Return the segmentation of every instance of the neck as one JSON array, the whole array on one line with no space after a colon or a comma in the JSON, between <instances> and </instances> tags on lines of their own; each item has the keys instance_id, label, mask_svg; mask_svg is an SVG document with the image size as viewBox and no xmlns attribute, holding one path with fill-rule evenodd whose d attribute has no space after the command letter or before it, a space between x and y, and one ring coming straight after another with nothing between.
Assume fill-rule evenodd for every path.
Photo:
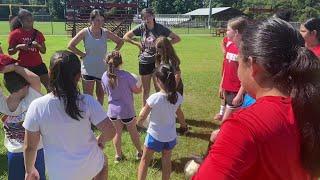
<instances>
[{"instance_id":1,"label":"neck","mask_svg":"<svg viewBox=\"0 0 320 180\"><path fill-rule=\"evenodd\" d=\"M310 43L306 44L306 47L311 48L313 48L319 45L320 45L320 43L317 39L316 41L314 41Z\"/></svg>"},{"instance_id":2,"label":"neck","mask_svg":"<svg viewBox=\"0 0 320 180\"><path fill-rule=\"evenodd\" d=\"M30 27L21 27L25 30L28 31L34 29L32 27L28 28Z\"/></svg>"},{"instance_id":3,"label":"neck","mask_svg":"<svg viewBox=\"0 0 320 180\"><path fill-rule=\"evenodd\" d=\"M100 27L90 26L90 30L93 32L97 32L101 30L101 28Z\"/></svg>"},{"instance_id":4,"label":"neck","mask_svg":"<svg viewBox=\"0 0 320 180\"><path fill-rule=\"evenodd\" d=\"M147 24L147 28L151 30L152 29L154 28L155 24L153 23L151 24Z\"/></svg>"},{"instance_id":5,"label":"neck","mask_svg":"<svg viewBox=\"0 0 320 180\"><path fill-rule=\"evenodd\" d=\"M258 99L265 96L277 96L288 97L289 95L280 91L280 90L274 87L270 88L263 88L259 89L256 93L255 98Z\"/></svg>"}]
</instances>

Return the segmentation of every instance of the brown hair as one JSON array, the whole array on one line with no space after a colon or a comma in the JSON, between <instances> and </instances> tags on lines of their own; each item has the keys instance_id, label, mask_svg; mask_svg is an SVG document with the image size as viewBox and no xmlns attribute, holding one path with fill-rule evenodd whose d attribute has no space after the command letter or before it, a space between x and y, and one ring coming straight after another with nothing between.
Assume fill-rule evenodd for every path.
<instances>
[{"instance_id":1,"label":"brown hair","mask_svg":"<svg viewBox=\"0 0 320 180\"><path fill-rule=\"evenodd\" d=\"M248 24L248 19L244 16L239 16L241 17L236 17L229 20L228 22L228 26L230 26L233 30L237 30L241 35Z\"/></svg>"},{"instance_id":2,"label":"brown hair","mask_svg":"<svg viewBox=\"0 0 320 180\"><path fill-rule=\"evenodd\" d=\"M114 89L117 85L117 76L115 72L115 68L118 68L122 63L122 57L119 51L114 51L107 55L106 60L106 61L108 65L108 76L109 80L108 82L111 87L112 88Z\"/></svg>"},{"instance_id":3,"label":"brown hair","mask_svg":"<svg viewBox=\"0 0 320 180\"><path fill-rule=\"evenodd\" d=\"M173 66L173 68L175 68L180 65L180 60L178 56L177 56L175 51L171 43L168 38L167 38L163 36L159 36L161 37L157 38L156 43L155 43L157 48L162 49L162 53L160 54L157 53L156 58L156 64L159 65L161 64L161 62L165 64L169 64Z\"/></svg>"},{"instance_id":4,"label":"brown hair","mask_svg":"<svg viewBox=\"0 0 320 180\"><path fill-rule=\"evenodd\" d=\"M100 16L104 18L105 19L106 18L104 12L103 14L102 10L98 9L95 9L91 11L90 16L90 21L92 21L98 16Z\"/></svg>"}]
</instances>

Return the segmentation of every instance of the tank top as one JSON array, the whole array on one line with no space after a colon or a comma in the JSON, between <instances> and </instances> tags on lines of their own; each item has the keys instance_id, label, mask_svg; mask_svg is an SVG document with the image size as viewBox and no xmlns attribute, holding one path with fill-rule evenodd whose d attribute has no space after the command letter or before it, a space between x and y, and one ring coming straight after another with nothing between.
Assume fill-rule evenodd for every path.
<instances>
[{"instance_id":1,"label":"tank top","mask_svg":"<svg viewBox=\"0 0 320 180\"><path fill-rule=\"evenodd\" d=\"M101 79L101 78L103 74L106 70L106 64L104 60L107 52L107 37L106 33L102 28L101 31L101 37L98 39L94 38L91 31L87 27L84 40L84 44L86 55L83 60L82 62L82 66L81 71L83 75L87 75L95 77Z\"/></svg>"}]
</instances>

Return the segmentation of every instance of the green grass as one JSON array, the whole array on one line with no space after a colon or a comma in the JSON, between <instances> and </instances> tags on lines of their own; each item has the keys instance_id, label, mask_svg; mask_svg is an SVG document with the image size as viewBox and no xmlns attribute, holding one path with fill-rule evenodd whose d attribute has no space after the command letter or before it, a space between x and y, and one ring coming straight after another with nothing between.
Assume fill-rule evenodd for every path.
<instances>
[{"instance_id":1,"label":"green grass","mask_svg":"<svg viewBox=\"0 0 320 180\"><path fill-rule=\"evenodd\" d=\"M222 54L219 47L221 38L215 38L208 35L204 36L182 36L182 41L175 46L177 53L181 59L182 76L185 87L185 91L184 102L182 108L185 114L187 121L192 128L189 136L178 136L178 145L174 148L172 157L173 171L171 177L173 179L184 179L183 169L185 164L189 159L190 155L195 154L204 154L208 144L209 134L216 126L210 120L218 110L219 106L219 100L217 96L218 86L220 78L220 66L222 59ZM115 180L120 179L136 179L137 173L138 162L134 160L135 150L130 140L131 139L126 131L123 135L123 151L128 160L119 164L114 164L114 159L115 151L111 142L106 145L105 152L109 159L109 179ZM138 60L137 62L138 49L129 44L125 44L121 50L124 61L123 69L138 74ZM50 57L54 51L58 50L65 49L70 37L64 36L46 36L47 53L43 57L47 64ZM156 154L155 159L149 169L148 174L148 179L161 179L161 175L160 166L161 168L160 154ZM7 167L6 150L4 146L0 146L0 179L7 179ZM137 112L141 109L141 95L135 96L135 106ZM3 48L6 52L7 46L7 42L2 40L8 38L5 36L0 36ZM144 142L145 133L141 133L141 142ZM109 42L108 48L109 50L115 45ZM3 131L0 131L0 140L3 140ZM1 28L0 35L6 30ZM54 23L60 27L64 24ZM103 107L107 108L107 102Z\"/></svg>"},{"instance_id":2,"label":"green grass","mask_svg":"<svg viewBox=\"0 0 320 180\"><path fill-rule=\"evenodd\" d=\"M65 30L65 22L53 22L51 25L51 22L37 22L37 20L34 24L35 28L39 29L43 34L50 35L67 35L66 31ZM210 34L212 31L206 28L172 28L172 30L178 34ZM0 21L0 35L7 35L9 32L9 25L8 21ZM133 28L136 25L132 25Z\"/></svg>"}]
</instances>

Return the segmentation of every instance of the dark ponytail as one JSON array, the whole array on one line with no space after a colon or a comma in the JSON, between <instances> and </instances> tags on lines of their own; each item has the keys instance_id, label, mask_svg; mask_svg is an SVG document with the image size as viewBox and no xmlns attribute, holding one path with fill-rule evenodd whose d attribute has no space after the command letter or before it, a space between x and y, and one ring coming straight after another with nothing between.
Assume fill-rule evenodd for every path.
<instances>
[{"instance_id":1,"label":"dark ponytail","mask_svg":"<svg viewBox=\"0 0 320 180\"><path fill-rule=\"evenodd\" d=\"M320 109L320 62L314 54L304 46L304 41L299 32L293 26L286 22L277 18L274 18L259 22L246 28L242 36L242 42L240 46L240 53L243 57L244 62L248 61L249 57L253 59L265 69L266 73L265 78L273 81L275 86L282 92L291 96L293 109L300 133L300 154L302 166L314 176L320 176Z\"/></svg>"},{"instance_id":2,"label":"dark ponytail","mask_svg":"<svg viewBox=\"0 0 320 180\"><path fill-rule=\"evenodd\" d=\"M165 90L167 94L167 99L171 104L175 104L176 103L178 99L178 95L176 91L176 83L174 73L174 71L172 67L168 65L160 65L157 69L156 73L156 77L159 79L164 86Z\"/></svg>"},{"instance_id":3,"label":"dark ponytail","mask_svg":"<svg viewBox=\"0 0 320 180\"><path fill-rule=\"evenodd\" d=\"M111 88L114 89L117 85L117 76L115 72L115 69L119 67L122 63L122 57L119 51L114 51L107 55L106 62L108 65L108 76L109 80L108 82Z\"/></svg>"},{"instance_id":4,"label":"dark ponytail","mask_svg":"<svg viewBox=\"0 0 320 180\"><path fill-rule=\"evenodd\" d=\"M60 99L62 99L64 104L66 113L72 118L78 120L83 117L81 114L82 112L78 106L80 91L77 86L78 81L76 80L77 76L80 76L81 70L80 71L81 66L80 61L76 55L71 52L67 51L58 51L51 57L50 64L50 80L49 85L51 90L54 95Z\"/></svg>"},{"instance_id":5,"label":"dark ponytail","mask_svg":"<svg viewBox=\"0 0 320 180\"><path fill-rule=\"evenodd\" d=\"M310 18L312 19L308 19L305 23L304 21L303 25L308 31L313 32L311 31L315 31L317 32L317 36L316 36L318 41L320 42L320 18Z\"/></svg>"},{"instance_id":6,"label":"dark ponytail","mask_svg":"<svg viewBox=\"0 0 320 180\"><path fill-rule=\"evenodd\" d=\"M298 123L299 129L301 133L301 157L302 163L305 168L310 171L313 176L320 176L320 113L319 109L320 105L320 62L317 58L311 51L304 47L299 49L297 59L290 67L289 72L292 78L292 89L291 94L293 101L293 107L294 113Z\"/></svg>"}]
</instances>

